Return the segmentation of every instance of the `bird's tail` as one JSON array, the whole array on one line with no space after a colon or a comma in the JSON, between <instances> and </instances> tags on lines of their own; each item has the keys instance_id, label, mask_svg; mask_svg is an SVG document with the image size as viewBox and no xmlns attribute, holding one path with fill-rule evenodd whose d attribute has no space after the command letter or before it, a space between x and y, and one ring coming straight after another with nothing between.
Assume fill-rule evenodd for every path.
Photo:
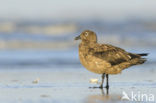
<instances>
[{"instance_id":1,"label":"bird's tail","mask_svg":"<svg viewBox=\"0 0 156 103\"><path fill-rule=\"evenodd\" d=\"M144 58L141 57L138 62L137 64L143 64L145 61L146 63L146 60L148 59ZM143 56L147 56L149 54L147 53L140 53L142 54L138 54L136 55Z\"/></svg>"},{"instance_id":2,"label":"bird's tail","mask_svg":"<svg viewBox=\"0 0 156 103\"><path fill-rule=\"evenodd\" d=\"M131 57L132 57L131 62L131 64L135 64L135 65L139 64L143 64L146 60L146 58L142 58L142 56L147 56L149 54L147 53L134 54L130 53Z\"/></svg>"},{"instance_id":3,"label":"bird's tail","mask_svg":"<svg viewBox=\"0 0 156 103\"><path fill-rule=\"evenodd\" d=\"M138 64L142 64L148 60L145 58L140 58L137 63L136 66Z\"/></svg>"},{"instance_id":4,"label":"bird's tail","mask_svg":"<svg viewBox=\"0 0 156 103\"><path fill-rule=\"evenodd\" d=\"M147 56L149 54L147 53L142 53L140 54L136 54L142 56Z\"/></svg>"}]
</instances>

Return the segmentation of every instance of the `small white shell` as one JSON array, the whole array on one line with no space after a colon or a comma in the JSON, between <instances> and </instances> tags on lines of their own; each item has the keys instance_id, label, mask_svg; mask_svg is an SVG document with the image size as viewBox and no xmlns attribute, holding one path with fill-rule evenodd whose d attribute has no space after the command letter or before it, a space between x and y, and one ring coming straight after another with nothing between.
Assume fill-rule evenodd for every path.
<instances>
[{"instance_id":1,"label":"small white shell","mask_svg":"<svg viewBox=\"0 0 156 103\"><path fill-rule=\"evenodd\" d=\"M32 83L37 84L39 82L40 78L36 78Z\"/></svg>"},{"instance_id":2,"label":"small white shell","mask_svg":"<svg viewBox=\"0 0 156 103\"><path fill-rule=\"evenodd\" d=\"M89 83L90 81L90 83L94 83L98 84L98 79L94 78L95 79L90 79Z\"/></svg>"}]
</instances>

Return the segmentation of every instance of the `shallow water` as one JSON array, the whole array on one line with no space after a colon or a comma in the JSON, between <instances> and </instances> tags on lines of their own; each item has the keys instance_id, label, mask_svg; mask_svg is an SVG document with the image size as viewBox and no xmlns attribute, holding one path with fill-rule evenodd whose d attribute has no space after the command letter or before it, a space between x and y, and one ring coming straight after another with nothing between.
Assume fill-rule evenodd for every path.
<instances>
[{"instance_id":1,"label":"shallow water","mask_svg":"<svg viewBox=\"0 0 156 103\"><path fill-rule=\"evenodd\" d=\"M107 92L104 88L103 90L99 89L90 89L89 87L97 86L100 84L90 84L89 82L90 78L98 78L100 82L101 76L93 73L88 72L88 71L83 68L43 68L44 69L31 68L27 69L27 68L23 69L19 68L13 69L0 69L0 98L1 102L6 103L52 103L50 102L59 103L74 103L72 102L81 103L101 103L105 101L109 102L110 103L123 102L121 99L123 91L127 93L130 97L133 91L136 95L145 94L148 96L151 94L156 95L156 79L155 81L156 76L155 74L156 72L155 65L148 64L144 64L139 66L135 66L123 71L121 74L115 75L111 75L110 78L110 86L109 93L107 96ZM38 79L38 83L33 83L33 81L37 79ZM137 103L137 101L131 101L129 102ZM124 102L128 102L130 101L126 101Z\"/></svg>"}]
</instances>

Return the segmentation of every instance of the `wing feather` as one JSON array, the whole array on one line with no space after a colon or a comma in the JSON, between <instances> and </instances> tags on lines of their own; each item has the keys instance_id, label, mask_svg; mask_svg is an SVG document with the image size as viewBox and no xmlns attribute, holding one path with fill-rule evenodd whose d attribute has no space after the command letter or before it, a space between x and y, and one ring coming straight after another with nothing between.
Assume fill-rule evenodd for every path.
<instances>
[{"instance_id":1,"label":"wing feather","mask_svg":"<svg viewBox=\"0 0 156 103\"><path fill-rule=\"evenodd\" d=\"M96 44L95 47L91 48L91 50L94 56L95 56L104 60L108 62L112 65L120 64L120 63L128 61L131 59L131 55L130 57L129 53L122 49L111 45L103 44Z\"/></svg>"}]
</instances>

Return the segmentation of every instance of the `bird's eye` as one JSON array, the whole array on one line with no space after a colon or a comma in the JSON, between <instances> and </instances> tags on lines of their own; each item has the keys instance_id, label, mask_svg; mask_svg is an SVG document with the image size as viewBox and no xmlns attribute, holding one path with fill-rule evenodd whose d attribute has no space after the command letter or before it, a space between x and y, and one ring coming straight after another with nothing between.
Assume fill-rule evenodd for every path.
<instances>
[{"instance_id":1,"label":"bird's eye","mask_svg":"<svg viewBox=\"0 0 156 103\"><path fill-rule=\"evenodd\" d=\"M88 36L88 32L87 33L86 31L85 36Z\"/></svg>"}]
</instances>

